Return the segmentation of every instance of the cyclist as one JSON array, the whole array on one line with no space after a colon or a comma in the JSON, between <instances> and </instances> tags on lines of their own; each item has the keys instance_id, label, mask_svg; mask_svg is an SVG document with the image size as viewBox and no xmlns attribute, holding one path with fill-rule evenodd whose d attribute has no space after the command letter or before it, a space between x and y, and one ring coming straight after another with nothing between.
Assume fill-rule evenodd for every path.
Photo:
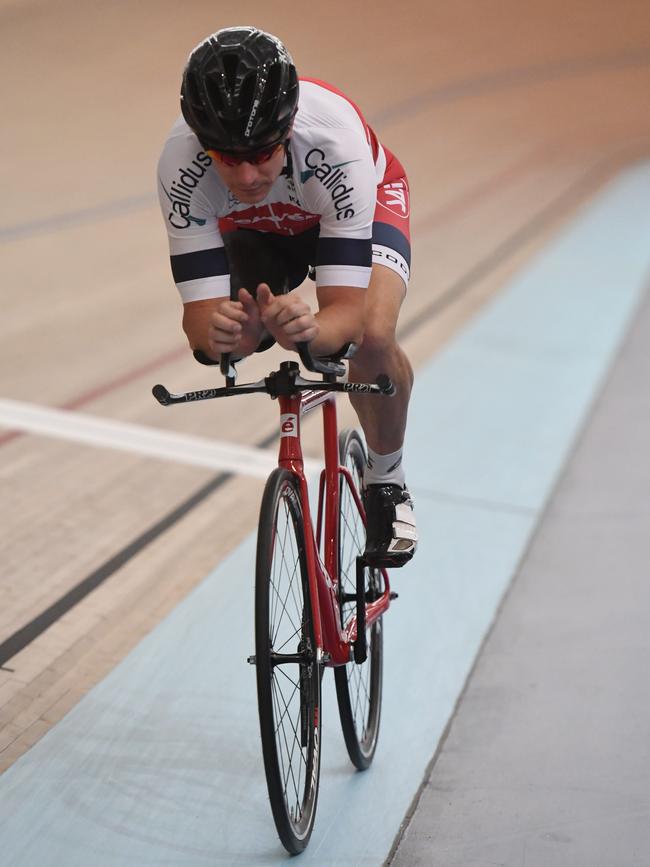
<instances>
[{"instance_id":1,"label":"cyclist","mask_svg":"<svg viewBox=\"0 0 650 867\"><path fill-rule=\"evenodd\" d=\"M349 369L350 381L373 381L381 371L391 376L398 392L390 402L356 395L350 396L367 440L369 458L364 477L364 497L368 520L366 557L373 566L401 566L411 558L418 543L412 501L405 484L402 450L413 372L395 337L397 318L408 284L410 261L408 182L401 164L379 141L355 104L334 87L318 80L297 78L293 60L278 38L252 27L225 28L206 38L190 53L181 84L181 116L173 127L159 161L159 197L169 239L172 271L184 305L183 328L198 358L210 364L228 351L238 358L269 347L275 341L290 351L298 341L308 341L313 355L332 355L349 343L359 344ZM315 281L319 311L313 313L306 301L291 292L309 274Z\"/></svg>"}]
</instances>

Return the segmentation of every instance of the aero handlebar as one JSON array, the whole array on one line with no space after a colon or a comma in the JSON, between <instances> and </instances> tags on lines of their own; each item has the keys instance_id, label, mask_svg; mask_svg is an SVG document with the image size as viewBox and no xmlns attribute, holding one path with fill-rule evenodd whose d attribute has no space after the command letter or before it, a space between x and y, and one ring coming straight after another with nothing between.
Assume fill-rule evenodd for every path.
<instances>
[{"instance_id":1,"label":"aero handlebar","mask_svg":"<svg viewBox=\"0 0 650 867\"><path fill-rule=\"evenodd\" d=\"M252 393L266 393L274 397L282 393L294 393L298 391L314 390L366 394L379 394L390 396L395 395L395 388L388 376L382 373L378 376L375 384L365 383L337 382L336 378L345 374L346 366L339 361L331 359L313 359L306 343L297 344L297 349L303 364L308 370L322 374L326 379L320 381L306 380L300 374L297 362L281 362L279 371L275 371L260 381L235 385L235 370L229 354L222 355L220 363L210 360L199 351L195 351L195 356L202 364L220 364L221 371L226 378L226 386L176 394L170 393L166 387L160 384L153 387L152 392L157 401L163 406Z\"/></svg>"}]
</instances>

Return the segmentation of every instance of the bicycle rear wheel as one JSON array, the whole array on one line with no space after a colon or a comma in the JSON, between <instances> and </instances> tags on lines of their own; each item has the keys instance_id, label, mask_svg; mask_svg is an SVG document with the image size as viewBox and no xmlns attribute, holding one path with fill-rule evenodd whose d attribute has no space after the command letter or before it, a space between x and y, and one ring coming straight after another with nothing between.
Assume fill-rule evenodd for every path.
<instances>
[{"instance_id":1,"label":"bicycle rear wheel","mask_svg":"<svg viewBox=\"0 0 650 867\"><path fill-rule=\"evenodd\" d=\"M320 721L321 687L320 666L317 659L305 549L303 519L298 485L293 475L282 469L276 469L268 479L261 505L257 550L255 602L256 670L261 739L268 791L275 824L282 843L289 853L297 854L307 846L315 818L320 768Z\"/></svg>"},{"instance_id":2,"label":"bicycle rear wheel","mask_svg":"<svg viewBox=\"0 0 650 867\"><path fill-rule=\"evenodd\" d=\"M382 691L383 647L382 622L381 618L366 630L368 653L366 661L361 664L353 662L335 668L335 680L339 711L344 738L349 757L357 769L364 770L371 764L376 749L380 722ZM340 486L339 541L339 593L342 623L344 627L356 612L356 602L347 598L356 594L356 560L365 550L365 526L347 482L342 478ZM349 470L356 488L360 491L366 459L365 449L357 430L345 430L339 436L340 463ZM365 599L377 597L383 590L382 571L366 567L364 571Z\"/></svg>"}]
</instances>

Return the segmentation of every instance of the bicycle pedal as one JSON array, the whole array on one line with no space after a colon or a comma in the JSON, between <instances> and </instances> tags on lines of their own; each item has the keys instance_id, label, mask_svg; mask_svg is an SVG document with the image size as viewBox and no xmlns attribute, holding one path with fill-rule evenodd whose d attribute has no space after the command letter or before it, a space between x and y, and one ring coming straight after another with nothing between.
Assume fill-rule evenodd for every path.
<instances>
[{"instance_id":1,"label":"bicycle pedal","mask_svg":"<svg viewBox=\"0 0 650 867\"><path fill-rule=\"evenodd\" d=\"M255 655L251 655L247 658L247 662L252 665L256 665L256 657Z\"/></svg>"}]
</instances>

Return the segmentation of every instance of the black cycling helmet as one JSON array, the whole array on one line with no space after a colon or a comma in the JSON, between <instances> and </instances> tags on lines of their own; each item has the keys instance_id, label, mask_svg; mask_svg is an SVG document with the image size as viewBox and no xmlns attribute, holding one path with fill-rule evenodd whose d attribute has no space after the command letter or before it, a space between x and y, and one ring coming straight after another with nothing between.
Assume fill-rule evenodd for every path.
<instances>
[{"instance_id":1,"label":"black cycling helmet","mask_svg":"<svg viewBox=\"0 0 650 867\"><path fill-rule=\"evenodd\" d=\"M220 30L205 39L191 53L184 71L181 92L181 109L186 122L195 133L204 148L234 152L254 151L281 141L286 137L297 109L298 97L298 80L293 60L278 38L252 27L234 27Z\"/></svg>"}]
</instances>

